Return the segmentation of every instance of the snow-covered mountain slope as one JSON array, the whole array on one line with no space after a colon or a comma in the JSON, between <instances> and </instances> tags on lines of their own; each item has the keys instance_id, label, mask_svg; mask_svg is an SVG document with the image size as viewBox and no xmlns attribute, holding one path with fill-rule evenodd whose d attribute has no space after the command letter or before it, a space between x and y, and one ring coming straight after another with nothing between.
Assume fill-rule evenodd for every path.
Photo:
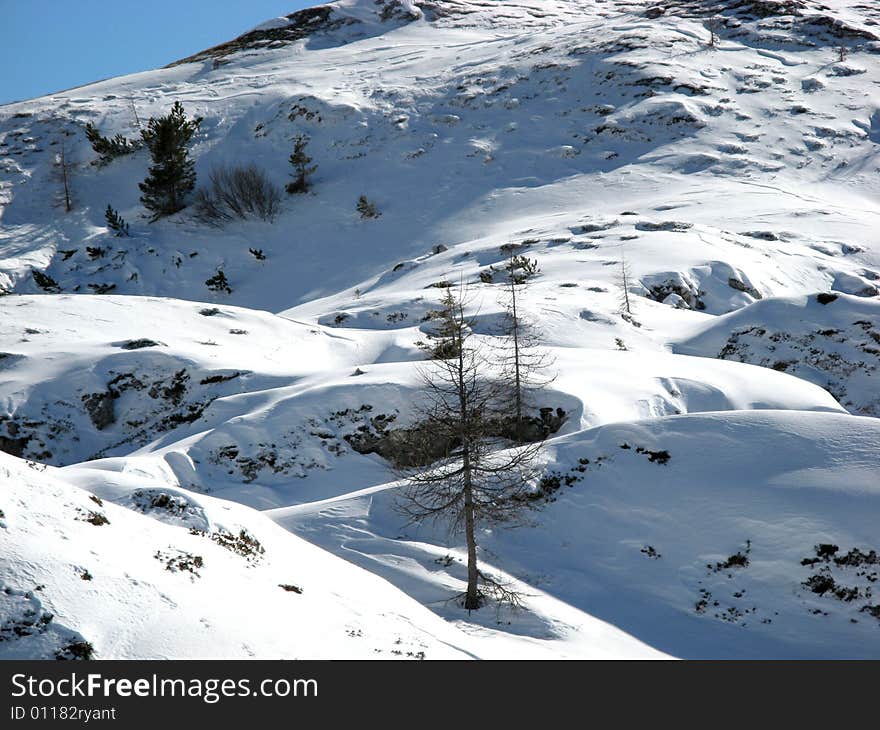
<instances>
[{"instance_id":1,"label":"snow-covered mountain slope","mask_svg":"<svg viewBox=\"0 0 880 730\"><path fill-rule=\"evenodd\" d=\"M154 298L109 296L29 295L0 299L0 393L10 412L1 417L5 451L57 465L126 454L147 445L151 451L176 449L179 441L200 454L211 484L223 479L226 461L238 462L238 478L250 483L264 466L260 481L303 477L310 469L330 470L349 450L344 439L366 421L405 423L421 382L413 362L423 357L414 343L420 335L418 328L389 331L336 330L251 310ZM596 347L553 347L557 377L545 399L566 411L566 431L607 422L687 412L757 408L808 410L840 410L828 392L795 378L742 365L669 354L603 350ZM240 456L257 456L264 462L244 464ZM209 464L220 464L219 474L212 474ZM287 440L287 446L260 449ZM219 455L235 450L230 460Z\"/></svg>"},{"instance_id":2,"label":"snow-covered mountain slope","mask_svg":"<svg viewBox=\"0 0 880 730\"><path fill-rule=\"evenodd\" d=\"M0 632L0 649L4 658L49 658L69 644L91 643L98 658L141 656L150 658L275 657L395 656L397 652L450 658L468 655L454 647L456 632L418 605L398 595L387 584L276 527L255 512L208 498L142 487L128 494L127 510L89 492L69 485L37 466L4 455L3 517L0 532L4 619Z\"/></svg>"},{"instance_id":3,"label":"snow-covered mountain slope","mask_svg":"<svg viewBox=\"0 0 880 730\"><path fill-rule=\"evenodd\" d=\"M0 448L36 466L7 457L0 501L12 528L0 532L20 557L0 564L0 580L13 591L0 616L32 609L56 614L40 643L0 642L0 655L52 655L67 634L93 642L97 656L243 656L335 656L365 656L390 638L395 621L414 627L404 642L424 641L426 656L645 656L656 650L679 656L879 656L880 647L866 582L851 601L812 593L801 584L821 568L847 587L865 566L796 563L820 543L868 551L879 440L877 374L880 322L880 26L870 6L857 0L686 0L662 5L632 1L341 0L264 23L241 37L155 70L0 107L0 286ZM484 559L531 596L522 616L464 615L446 603L458 589L460 545L445 533L408 528L390 507L397 482L381 447L389 432L411 425L420 398L419 347L446 286L465 284L478 338L496 341L505 250L510 246L538 264L519 302L553 359L553 381L537 403L558 415L545 455L545 479L563 481L530 527L486 534ZM254 163L281 187L290 179L292 139L304 134L317 171L307 195L285 195L277 218L206 225L189 209L150 224L137 190L150 160L144 148L100 166L83 133L89 121L104 135L135 138L148 117L165 114L176 100L204 119L192 147L200 187L218 165ZM155 550L204 548L203 582L240 575L272 612L287 600L269 558L252 567L199 534L215 521L233 532L245 526L273 556L302 555L322 592L340 571L378 598L358 609L359 591L346 592L326 617L329 632L352 621L349 610L377 626L375 642L319 642L307 633L333 597L321 592L281 645L245 605L207 616L189 583L154 559ZM128 608L90 618L100 594L70 566L71 543L99 559ZM115 625L163 604L178 606L179 643L148 628L134 636ZM90 492L105 500L112 529L75 520ZM73 210L59 208L56 158L62 146L71 168ZM699 571L746 548L752 542L748 570ZM130 237L113 237L103 217L109 203L130 223ZM228 638L219 644L200 644L197 622L204 616ZM147 508L143 492L175 496L164 511ZM381 216L362 219L355 207L364 194ZM121 553L111 538L118 524L135 553ZM325 551L280 532L260 510ZM207 283L223 271L230 291ZM631 312L622 305L624 268ZM648 458L668 449L666 465ZM713 17L719 42L708 46Z\"/></svg>"},{"instance_id":4,"label":"snow-covered mountain slope","mask_svg":"<svg viewBox=\"0 0 880 730\"><path fill-rule=\"evenodd\" d=\"M111 296L81 297L61 295L6 298L0 314L3 347L3 395L13 414L4 417L7 440L3 447L9 452L55 464L81 461L112 451L126 453L164 433L204 420L205 412L215 401L245 392L257 394L330 369L360 362L372 354L353 340L321 328L253 310L169 300Z\"/></svg>"},{"instance_id":5,"label":"snow-covered mountain slope","mask_svg":"<svg viewBox=\"0 0 880 730\"><path fill-rule=\"evenodd\" d=\"M431 273L475 276L478 262L456 260L475 245L537 239L538 254L549 247L544 237L573 239L559 247L571 276L589 280L607 260L617 258L623 241L638 240L635 275L648 289L671 278L695 293L710 288L706 305L713 313L747 302L751 287L763 296L829 288L840 273L850 281L870 279L880 267L860 250L877 241L878 42L854 33L843 38L851 53L844 63L835 63L835 38L821 32L779 40L778 17L742 21L734 11L717 50L706 48L702 19L672 12L650 20L640 4L548 3L540 14L523 3L498 4L437 3L449 13L436 20L392 21L382 34L324 44L320 39L361 27L359 23L275 48L245 48L231 55L95 84L42 99L5 106L0 114L0 148L4 155L3 267L11 290L108 291L203 299L211 295L203 283L220 267L232 285L231 302L276 311L322 295L373 289L373 277L438 245L469 244L430 264ZM175 99L205 118L194 152L203 178L216 164L253 160L283 184L292 136L307 133L318 170L312 195L289 198L276 224L240 223L218 232L182 216L150 226L142 223L138 186L147 165L145 150L98 169L80 127L90 120L105 134L135 135L137 122L166 111ZM52 160L63 137L70 160L77 160L74 213L47 217L56 185L50 178ZM108 239L102 215L109 202L134 224L132 240ZM361 220L354 211L359 194L368 194L383 214L378 220ZM32 267L47 272L42 289L29 273ZM781 270L766 263L782 255L789 262ZM262 249L266 262L254 260L250 247ZM729 291L729 278L748 287ZM622 225L592 231L617 219Z\"/></svg>"},{"instance_id":6,"label":"snow-covered mountain slope","mask_svg":"<svg viewBox=\"0 0 880 730\"><path fill-rule=\"evenodd\" d=\"M699 332L677 346L678 351L759 365L795 375L823 387L854 413L880 417L880 386L877 381L880 370L880 300L825 293L816 296L767 300L750 305L700 327Z\"/></svg>"},{"instance_id":7,"label":"snow-covered mountain slope","mask_svg":"<svg viewBox=\"0 0 880 730\"><path fill-rule=\"evenodd\" d=\"M552 465L544 482L546 501L534 512L532 525L514 530L487 530L480 537L497 577L524 586L525 612L506 618L523 631L536 631L534 623L563 642L580 639L577 625L544 624L549 605L556 600L609 621L649 644L679 657L752 658L877 657L878 599L875 588L878 572L876 518L880 496L880 421L843 415L778 411L742 412L680 416L600 427L555 440L548 456ZM405 526L393 507L396 490L384 488L318 503L271 511L277 522L381 575L444 615L456 615L442 602L451 590L462 590L464 551L442 549L442 532ZM816 545L835 545L836 551L818 559Z\"/></svg>"},{"instance_id":8,"label":"snow-covered mountain slope","mask_svg":"<svg viewBox=\"0 0 880 730\"><path fill-rule=\"evenodd\" d=\"M259 513L235 504L152 483L148 477L133 471L121 476L91 472L85 480L74 472L71 484L64 473L2 455L4 486L0 501L0 607L0 658L79 658L93 650L95 658L470 658L546 654L538 642L502 636L496 641L473 646L467 635L378 578L290 534ZM589 650L596 656L660 657L659 653L598 620L589 618L587 629L599 642ZM88 490L74 485L84 481Z\"/></svg>"}]
</instances>

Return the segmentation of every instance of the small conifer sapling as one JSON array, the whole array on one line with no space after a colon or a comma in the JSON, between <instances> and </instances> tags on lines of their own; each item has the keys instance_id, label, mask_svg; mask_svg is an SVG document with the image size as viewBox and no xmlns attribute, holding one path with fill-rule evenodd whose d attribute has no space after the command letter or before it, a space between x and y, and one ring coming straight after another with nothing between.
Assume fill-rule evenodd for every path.
<instances>
[{"instance_id":1,"label":"small conifer sapling","mask_svg":"<svg viewBox=\"0 0 880 730\"><path fill-rule=\"evenodd\" d=\"M306 152L306 146L309 141L307 137L300 135L294 141L294 149L288 160L294 169L292 174L293 180L287 184L286 188L287 194L300 194L308 192L310 185L308 178L317 171L317 165L312 165L312 159Z\"/></svg>"},{"instance_id":2,"label":"small conifer sapling","mask_svg":"<svg viewBox=\"0 0 880 730\"><path fill-rule=\"evenodd\" d=\"M105 219L107 223L107 227L113 232L116 237L129 237L129 227L127 222L119 215L118 211L114 210L110 204L108 204L105 214Z\"/></svg>"}]
</instances>

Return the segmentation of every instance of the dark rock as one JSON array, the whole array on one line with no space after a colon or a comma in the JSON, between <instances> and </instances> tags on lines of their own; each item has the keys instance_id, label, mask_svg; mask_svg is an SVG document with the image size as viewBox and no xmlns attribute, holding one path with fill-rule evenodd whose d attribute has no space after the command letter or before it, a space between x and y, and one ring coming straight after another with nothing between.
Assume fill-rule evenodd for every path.
<instances>
[{"instance_id":1,"label":"dark rock","mask_svg":"<svg viewBox=\"0 0 880 730\"><path fill-rule=\"evenodd\" d=\"M665 221L660 223L656 223L647 221L636 223L635 228L642 231L665 231L682 232L688 230L693 227L692 223L676 221Z\"/></svg>"},{"instance_id":2,"label":"dark rock","mask_svg":"<svg viewBox=\"0 0 880 730\"><path fill-rule=\"evenodd\" d=\"M689 308L696 310L705 310L705 305L701 298L704 292L700 291L695 291L674 280L670 279L659 284L652 285L649 290L649 298L658 302L663 302L669 295L674 293L682 299Z\"/></svg>"},{"instance_id":3,"label":"dark rock","mask_svg":"<svg viewBox=\"0 0 880 730\"><path fill-rule=\"evenodd\" d=\"M112 343L116 346L126 350L133 350L154 347L165 346L165 343L146 338L140 338L142 339L129 340L119 343Z\"/></svg>"},{"instance_id":4,"label":"dark rock","mask_svg":"<svg viewBox=\"0 0 880 730\"><path fill-rule=\"evenodd\" d=\"M4 436L0 435L0 450L1 450L14 456L21 458L30 441L30 437L17 438ZM10 423L10 431L12 426L16 424Z\"/></svg>"},{"instance_id":5,"label":"dark rock","mask_svg":"<svg viewBox=\"0 0 880 730\"><path fill-rule=\"evenodd\" d=\"M732 277L728 279L728 285L735 290L748 294L754 298L759 300L762 299L762 295L754 287L750 286L739 280Z\"/></svg>"},{"instance_id":6,"label":"dark rock","mask_svg":"<svg viewBox=\"0 0 880 730\"><path fill-rule=\"evenodd\" d=\"M378 454L400 469L427 465L447 457L454 452L458 445L456 440L436 434L429 424L418 424L411 428L387 429L384 423L373 423L377 428L360 430L352 434L347 434L344 438L354 451L363 454ZM559 430L566 419L566 413L563 409L546 407L539 410L540 416L526 416L518 428L514 418L498 418L486 424L487 435L517 441L532 443L540 441Z\"/></svg>"},{"instance_id":7,"label":"dark rock","mask_svg":"<svg viewBox=\"0 0 880 730\"><path fill-rule=\"evenodd\" d=\"M102 430L115 423L116 419L114 404L115 396L109 392L98 392L89 394L82 395L82 401L86 409L93 424L98 430Z\"/></svg>"},{"instance_id":8,"label":"dark rock","mask_svg":"<svg viewBox=\"0 0 880 730\"><path fill-rule=\"evenodd\" d=\"M307 37L316 32L332 30L343 25L360 22L351 18L341 17L333 18L334 8L328 4L302 10L286 16L290 23L281 27L253 30L225 43L213 47L172 63L168 67L212 59L216 61L228 55L241 51L262 48L272 44L288 44Z\"/></svg>"}]
</instances>

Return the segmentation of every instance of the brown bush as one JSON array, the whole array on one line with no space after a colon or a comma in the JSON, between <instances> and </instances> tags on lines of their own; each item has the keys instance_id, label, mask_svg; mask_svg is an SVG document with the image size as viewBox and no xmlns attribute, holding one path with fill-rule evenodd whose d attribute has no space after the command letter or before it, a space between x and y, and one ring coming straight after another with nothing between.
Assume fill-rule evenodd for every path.
<instances>
[{"instance_id":1,"label":"brown bush","mask_svg":"<svg viewBox=\"0 0 880 730\"><path fill-rule=\"evenodd\" d=\"M273 220L280 210L281 191L260 168L252 164L240 166L217 167L210 173L208 186L197 191L195 201L195 214L198 219L209 224L220 225L234 219L258 218L268 221Z\"/></svg>"}]
</instances>

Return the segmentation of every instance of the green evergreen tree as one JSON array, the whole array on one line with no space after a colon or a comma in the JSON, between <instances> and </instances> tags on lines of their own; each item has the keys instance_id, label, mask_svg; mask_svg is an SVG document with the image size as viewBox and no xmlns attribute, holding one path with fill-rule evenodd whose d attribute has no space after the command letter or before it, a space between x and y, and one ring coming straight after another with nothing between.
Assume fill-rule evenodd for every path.
<instances>
[{"instance_id":1,"label":"green evergreen tree","mask_svg":"<svg viewBox=\"0 0 880 730\"><path fill-rule=\"evenodd\" d=\"M99 164L104 165L116 158L128 154L137 150L140 146L136 141L125 138L123 135L119 134L112 138L102 136L96 126L89 122L85 126L85 134L93 149L99 156Z\"/></svg>"},{"instance_id":2,"label":"green evergreen tree","mask_svg":"<svg viewBox=\"0 0 880 730\"><path fill-rule=\"evenodd\" d=\"M142 139L151 152L152 161L147 178L139 186L142 193L141 202L152 214L152 220L178 212L185 207L187 197L195 187L196 175L193 162L189 157L187 146L200 126L202 118L187 119L182 104L175 102L170 113L164 116L150 119L146 129L142 131Z\"/></svg>"},{"instance_id":3,"label":"green evergreen tree","mask_svg":"<svg viewBox=\"0 0 880 730\"><path fill-rule=\"evenodd\" d=\"M289 158L290 164L294 167L293 181L287 184L286 191L290 194L299 194L307 192L309 189L308 177L313 174L317 169L317 165L311 165L312 158L306 154L305 148L309 140L307 137L300 135L294 141L294 150Z\"/></svg>"},{"instance_id":4,"label":"green evergreen tree","mask_svg":"<svg viewBox=\"0 0 880 730\"><path fill-rule=\"evenodd\" d=\"M213 292L222 292L228 294L232 294L232 289L226 276L222 269L218 269L215 274L205 281L205 285Z\"/></svg>"},{"instance_id":5,"label":"green evergreen tree","mask_svg":"<svg viewBox=\"0 0 880 730\"><path fill-rule=\"evenodd\" d=\"M419 341L415 344L425 352L430 359L446 359L458 356L458 341L455 336L456 328L454 317L456 301L450 285L441 299L441 309L428 311L426 318L433 323L426 333L427 341Z\"/></svg>"},{"instance_id":6,"label":"green evergreen tree","mask_svg":"<svg viewBox=\"0 0 880 730\"><path fill-rule=\"evenodd\" d=\"M360 195L357 203L356 208L362 218L378 218L381 214L378 209L377 206L364 195Z\"/></svg>"},{"instance_id":7,"label":"green evergreen tree","mask_svg":"<svg viewBox=\"0 0 880 730\"><path fill-rule=\"evenodd\" d=\"M107 227L118 237L125 237L129 236L129 227L127 222L121 217L117 211L112 208L110 204L108 204L105 214L105 219L107 223Z\"/></svg>"}]
</instances>

